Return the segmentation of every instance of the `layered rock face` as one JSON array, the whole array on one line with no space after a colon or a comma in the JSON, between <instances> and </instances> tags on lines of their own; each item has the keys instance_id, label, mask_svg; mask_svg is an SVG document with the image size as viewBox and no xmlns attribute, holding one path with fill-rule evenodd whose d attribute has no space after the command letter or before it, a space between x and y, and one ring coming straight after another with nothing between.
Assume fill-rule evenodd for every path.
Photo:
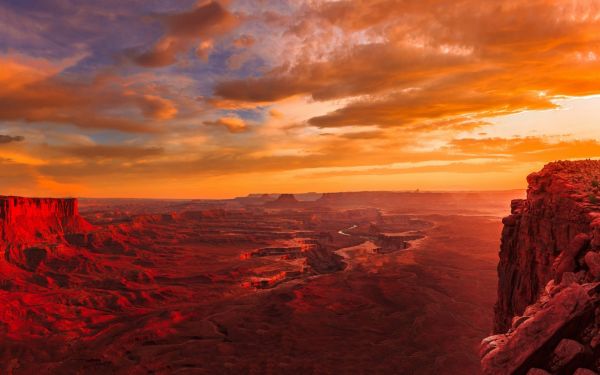
<instances>
[{"instance_id":1,"label":"layered rock face","mask_svg":"<svg viewBox=\"0 0 600 375\"><path fill-rule=\"evenodd\" d=\"M595 374L600 365L600 161L551 162L539 172L528 176L527 200L512 200L511 215L503 219L504 227L501 240L500 261L498 267L498 299L495 312L495 335L483 340L481 349L483 374Z\"/></svg>"},{"instance_id":2,"label":"layered rock face","mask_svg":"<svg viewBox=\"0 0 600 375\"><path fill-rule=\"evenodd\" d=\"M6 261L30 268L34 268L39 263L38 258L46 256L48 246L54 246L58 243L64 242L66 236L77 233L85 233L93 227L79 215L77 200L73 199L29 198L6 196L0 196L0 243Z\"/></svg>"},{"instance_id":3,"label":"layered rock face","mask_svg":"<svg viewBox=\"0 0 600 375\"><path fill-rule=\"evenodd\" d=\"M92 226L79 216L78 209L78 203L76 199L29 198L0 196L0 240L8 242L16 242L37 241L43 238L43 234L60 235L88 230Z\"/></svg>"}]
</instances>

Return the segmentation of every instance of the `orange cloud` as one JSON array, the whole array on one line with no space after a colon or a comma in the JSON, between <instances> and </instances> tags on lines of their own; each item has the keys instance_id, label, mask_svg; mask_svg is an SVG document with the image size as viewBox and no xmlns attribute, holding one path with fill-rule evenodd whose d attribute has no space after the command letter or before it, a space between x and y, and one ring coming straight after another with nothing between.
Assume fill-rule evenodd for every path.
<instances>
[{"instance_id":1,"label":"orange cloud","mask_svg":"<svg viewBox=\"0 0 600 375\"><path fill-rule=\"evenodd\" d=\"M177 109L173 103L169 100L153 95L142 95L139 99L139 104L141 109L145 116L159 120L167 120L173 118L178 113Z\"/></svg>"},{"instance_id":2,"label":"orange cloud","mask_svg":"<svg viewBox=\"0 0 600 375\"><path fill-rule=\"evenodd\" d=\"M243 132L247 130L247 124L241 119L237 117L222 117L215 121L205 121L204 123L207 125L211 125L222 126L227 128L230 133L238 133Z\"/></svg>"},{"instance_id":3,"label":"orange cloud","mask_svg":"<svg viewBox=\"0 0 600 375\"><path fill-rule=\"evenodd\" d=\"M86 189L93 194L118 194L124 188L131 195L169 195L160 191L164 185L180 196L174 181L186 179L187 195L203 195L204 180L212 180L213 195L225 194L217 187L244 180L247 191L280 186L314 190L316 176L324 189L391 188L425 181L431 186L442 186L450 175L475 187L495 185L493 179L482 183L479 174L501 178L511 187L518 187L529 168L553 159L600 157L600 146L595 139L551 138L543 125L527 126L528 132L505 123L496 126L494 117L525 111L555 109L563 96L584 96L600 93L600 6L593 0L462 0L358 0L277 2L273 1L237 2L206 0L185 11L181 3L146 3L150 16L139 15L140 7L125 3L118 11L103 9L103 5L87 5L67 28L57 24L66 19L39 11L46 20L36 19L48 36L25 28L11 45L18 45L19 53L10 51L0 56L0 134L0 188L14 186L23 192ZM96 24L85 27L98 11L105 15L98 24L114 16L120 29L108 34ZM579 128L575 135L590 138L597 135L593 130ZM553 135L561 131L559 120L553 125ZM511 134L538 134L534 137L518 137ZM170 66L160 71L144 68ZM123 33L123 40L115 40L116 33ZM83 31L81 40L73 28ZM163 9L180 9L167 14Z\"/></svg>"},{"instance_id":4,"label":"orange cloud","mask_svg":"<svg viewBox=\"0 0 600 375\"><path fill-rule=\"evenodd\" d=\"M177 113L176 105L172 101L158 96L135 91L128 88L126 82L117 77L98 79L88 82L84 80L69 80L60 76L61 71L69 66L58 66L47 60L24 60L17 56L5 55L0 58L0 71L11 74L0 74L0 120L35 122L50 122L75 125L81 128L94 129L112 129L127 132L153 133L160 130L159 126L151 120L171 120ZM141 116L131 116L130 109L137 110ZM122 110L123 114L118 116L118 110Z\"/></svg>"},{"instance_id":5,"label":"orange cloud","mask_svg":"<svg viewBox=\"0 0 600 375\"><path fill-rule=\"evenodd\" d=\"M527 137L523 138L494 138L474 139L470 138L454 140L448 145L448 150L465 156L476 157L502 157L514 163L525 162L540 162L567 159L589 158L600 157L600 142L593 140L568 140L556 141L550 140L540 137Z\"/></svg>"},{"instance_id":6,"label":"orange cloud","mask_svg":"<svg viewBox=\"0 0 600 375\"><path fill-rule=\"evenodd\" d=\"M349 99L339 110L312 118L308 123L318 127L333 127L357 125L420 127L424 130L434 130L435 126L421 126L425 123L442 125L447 119L458 123L460 118L481 119L526 110L553 108L553 99L564 96L583 96L600 92L600 80L594 79L600 70L600 10L594 1L539 0L527 1L432 1L408 2L393 0L343 0L332 2L314 2L305 7L303 12L288 18L295 23L287 31L301 38L300 54L258 77L220 81L215 87L214 94L222 100L255 103L274 102L296 95L308 95L315 100ZM466 129L475 123L470 120L465 120ZM342 41L334 30L343 30ZM328 45L329 49L322 50L321 45Z\"/></svg>"},{"instance_id":7,"label":"orange cloud","mask_svg":"<svg viewBox=\"0 0 600 375\"><path fill-rule=\"evenodd\" d=\"M242 48L249 47L255 44L256 41L254 37L250 35L244 34L239 37L233 41L234 46L238 48Z\"/></svg>"}]
</instances>

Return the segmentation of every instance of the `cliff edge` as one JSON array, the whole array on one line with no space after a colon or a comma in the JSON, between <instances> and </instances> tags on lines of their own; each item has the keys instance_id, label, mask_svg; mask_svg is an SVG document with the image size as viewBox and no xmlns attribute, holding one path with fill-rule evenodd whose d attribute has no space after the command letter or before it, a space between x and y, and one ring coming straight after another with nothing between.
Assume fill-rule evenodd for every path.
<instances>
[{"instance_id":1,"label":"cliff edge","mask_svg":"<svg viewBox=\"0 0 600 375\"><path fill-rule=\"evenodd\" d=\"M32 198L9 196L0 196L0 244L5 260L11 263L27 269L35 268L39 262L38 258L45 257L47 252L46 248L65 242L65 236L78 233L84 233L89 231L94 227L78 214L78 201L74 199Z\"/></svg>"},{"instance_id":2,"label":"cliff edge","mask_svg":"<svg viewBox=\"0 0 600 375\"><path fill-rule=\"evenodd\" d=\"M484 339L481 346L482 370L483 374L573 374L582 375L596 374L600 367L600 161L561 161L548 164L541 171L528 176L527 199L511 201L511 214L504 218L498 272L498 299L495 310L494 329L495 335Z\"/></svg>"}]
</instances>

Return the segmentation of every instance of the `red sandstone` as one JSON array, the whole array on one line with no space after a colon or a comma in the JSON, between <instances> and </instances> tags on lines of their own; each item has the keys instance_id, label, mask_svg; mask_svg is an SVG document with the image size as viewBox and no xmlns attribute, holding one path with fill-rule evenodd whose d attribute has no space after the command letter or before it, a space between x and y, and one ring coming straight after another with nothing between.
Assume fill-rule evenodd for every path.
<instances>
[{"instance_id":1,"label":"red sandstone","mask_svg":"<svg viewBox=\"0 0 600 375\"><path fill-rule=\"evenodd\" d=\"M600 369L600 288L600 219L599 189L600 161L587 161L549 163L543 170L528 177L529 186L526 200L514 200L511 205L511 215L505 218L498 269L498 300L495 312L495 335L483 341L481 348L483 374L530 374L534 373L565 374L593 372Z\"/></svg>"}]
</instances>

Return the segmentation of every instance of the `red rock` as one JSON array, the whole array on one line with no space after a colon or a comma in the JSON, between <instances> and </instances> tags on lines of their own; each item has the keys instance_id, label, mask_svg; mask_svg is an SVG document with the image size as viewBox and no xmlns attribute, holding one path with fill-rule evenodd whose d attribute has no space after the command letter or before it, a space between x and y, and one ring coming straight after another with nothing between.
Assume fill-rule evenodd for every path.
<instances>
[{"instance_id":1,"label":"red rock","mask_svg":"<svg viewBox=\"0 0 600 375\"><path fill-rule=\"evenodd\" d=\"M600 277L600 254L597 253L593 251L591 251L586 254L584 259L586 264L588 267L591 274L596 278Z\"/></svg>"},{"instance_id":2,"label":"red rock","mask_svg":"<svg viewBox=\"0 0 600 375\"><path fill-rule=\"evenodd\" d=\"M591 298L584 287L577 284L573 284L556 295L535 315L521 324L507 336L507 341L483 357L482 362L482 372L486 375L500 375L523 371L531 357L541 351L548 350L544 347L556 336L565 334L564 330L583 316L591 307Z\"/></svg>"},{"instance_id":3,"label":"red rock","mask_svg":"<svg viewBox=\"0 0 600 375\"><path fill-rule=\"evenodd\" d=\"M487 337L483 339L480 345L479 354L481 358L485 357L489 352L503 345L507 341L507 336L503 334L495 335Z\"/></svg>"},{"instance_id":4,"label":"red rock","mask_svg":"<svg viewBox=\"0 0 600 375\"><path fill-rule=\"evenodd\" d=\"M502 342L483 356L482 363L483 374L522 374L543 369L553 374L594 373L586 368L600 364L600 353L597 349L600 345L600 283L596 282L600 277L600 206L589 197L598 193L597 181L600 175L600 161L585 160L576 162L557 162L548 164L540 172L531 174L528 178L529 186L526 200L511 202L511 215L504 220L499 267L498 300L495 312L495 333L508 332ZM519 315L530 316L522 323Z\"/></svg>"},{"instance_id":5,"label":"red rock","mask_svg":"<svg viewBox=\"0 0 600 375\"><path fill-rule=\"evenodd\" d=\"M502 234L499 266L498 301L496 306L494 332L499 333L506 332L510 327L513 316L522 314L526 307L537 300L549 280L555 278L560 281L564 272L576 272L581 269L577 261L578 257L589 245L600 246L600 224L593 227L589 213L595 210L588 202L575 200L576 193L590 188L593 178L600 175L600 161L588 161L550 163L539 172L528 176L529 187L526 200L515 200L511 202L511 215L504 220L505 225Z\"/></svg>"},{"instance_id":6,"label":"red rock","mask_svg":"<svg viewBox=\"0 0 600 375\"><path fill-rule=\"evenodd\" d=\"M566 272L573 272L577 268L576 257L585 249L589 246L590 240L590 236L584 233L580 233L570 242L568 248L562 252L560 254L555 260L553 265L554 277L556 281L560 282L562 275Z\"/></svg>"},{"instance_id":7,"label":"red rock","mask_svg":"<svg viewBox=\"0 0 600 375\"><path fill-rule=\"evenodd\" d=\"M526 375L551 375L550 373L544 370L536 368L533 368L529 370Z\"/></svg>"},{"instance_id":8,"label":"red rock","mask_svg":"<svg viewBox=\"0 0 600 375\"><path fill-rule=\"evenodd\" d=\"M527 316L517 316L513 318L512 323L512 329L515 329L524 322L531 317Z\"/></svg>"},{"instance_id":9,"label":"red rock","mask_svg":"<svg viewBox=\"0 0 600 375\"><path fill-rule=\"evenodd\" d=\"M46 235L51 236L62 236L67 233L84 232L93 227L79 216L77 199L28 198L10 196L0 196L0 240L13 243L39 242L40 238Z\"/></svg>"},{"instance_id":10,"label":"red rock","mask_svg":"<svg viewBox=\"0 0 600 375\"><path fill-rule=\"evenodd\" d=\"M492 299L487 291L496 285L490 266L496 259L495 241L501 224L481 216L462 215L462 209L431 218L429 208L440 209L427 195L425 214L379 214L378 209L307 209L305 201L299 209L270 210L260 207L240 208L240 202L134 202L127 200L99 201L97 208L85 208L85 216L97 225L90 233L52 225L38 238L45 243L23 248L23 265L29 269L18 268L0 258L0 299L1 373L37 374L237 373L407 373L477 374L478 361L470 352L478 334L489 329L489 321L480 311L491 309ZM359 229L373 227L393 233L422 230L429 238L423 247L406 254L372 255L360 234L345 236L337 231L358 224ZM238 256L258 248L290 248L300 246L307 258L255 257L241 261ZM394 201L385 200L381 210L405 207L404 194ZM342 252L352 266L336 273L345 261L334 254L337 249L356 249ZM422 264L402 264L417 253L427 253ZM251 287L255 278L268 289L241 288L242 283ZM465 237L464 228L477 228L477 232ZM312 251L319 242L325 250ZM316 271L333 273L315 276ZM364 205L358 195L356 204Z\"/></svg>"},{"instance_id":11,"label":"red rock","mask_svg":"<svg viewBox=\"0 0 600 375\"><path fill-rule=\"evenodd\" d=\"M588 369L583 368L579 368L572 374L575 375L598 375L598 373Z\"/></svg>"},{"instance_id":12,"label":"red rock","mask_svg":"<svg viewBox=\"0 0 600 375\"><path fill-rule=\"evenodd\" d=\"M343 257L330 250L325 248L321 246L316 247L311 249L306 253L308 265L310 265L314 272L319 274L328 273L339 271L345 269L347 265L343 260Z\"/></svg>"},{"instance_id":13,"label":"red rock","mask_svg":"<svg viewBox=\"0 0 600 375\"><path fill-rule=\"evenodd\" d=\"M94 228L78 214L78 203L76 199L31 198L0 196L0 244L3 244L4 254L4 259L13 264L30 271L34 271L45 259L57 252L56 244L65 243L65 237L78 233L84 233Z\"/></svg>"},{"instance_id":14,"label":"red rock","mask_svg":"<svg viewBox=\"0 0 600 375\"><path fill-rule=\"evenodd\" d=\"M580 358L584 356L585 351L585 347L578 342L570 339L562 339L554 351L549 366L552 372L557 372L566 369Z\"/></svg>"},{"instance_id":15,"label":"red rock","mask_svg":"<svg viewBox=\"0 0 600 375\"><path fill-rule=\"evenodd\" d=\"M265 206L271 208L294 208L302 205L302 202L298 201L293 194L281 194L276 200L265 203Z\"/></svg>"},{"instance_id":16,"label":"red rock","mask_svg":"<svg viewBox=\"0 0 600 375\"><path fill-rule=\"evenodd\" d=\"M502 223L506 226L511 226L511 227L516 225L519 217L518 215L514 215L512 214L502 219Z\"/></svg>"}]
</instances>

